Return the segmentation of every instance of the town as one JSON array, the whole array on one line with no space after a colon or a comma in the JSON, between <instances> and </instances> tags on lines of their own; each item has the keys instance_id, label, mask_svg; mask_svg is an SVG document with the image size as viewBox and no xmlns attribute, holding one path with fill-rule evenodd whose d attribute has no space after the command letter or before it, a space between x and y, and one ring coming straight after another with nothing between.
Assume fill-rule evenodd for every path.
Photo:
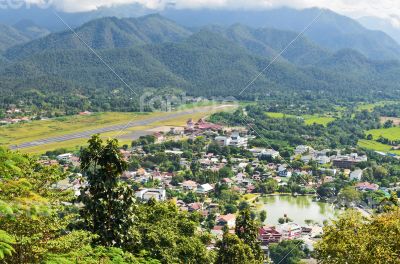
<instances>
[{"instance_id":1,"label":"town","mask_svg":"<svg viewBox=\"0 0 400 264\"><path fill-rule=\"evenodd\" d=\"M270 148L250 147L248 142L257 137L243 127L229 127L208 122L203 119L196 121L189 119L184 127L164 127L164 131L141 137L133 141L131 146L124 145L120 150L122 156L129 163L129 169L122 174L123 181L127 182L135 192L136 200L144 202L170 200L182 211L199 214L202 219L202 228L214 237L208 248L214 248L216 241L222 239L224 231L234 232L237 212L245 208L250 208L253 219L258 219L261 223L258 237L266 253L268 253L268 245L286 240L301 239L310 250L322 235L324 223L330 221L329 217L319 222L306 212L302 220L296 222L290 218L296 216L282 208L277 222L271 219L268 210L262 210L266 196L309 197L313 202L326 203L336 213L329 216L334 218L343 208L354 208L367 216L380 206L371 199L377 195L390 196L392 191L399 190L400 184L393 184L388 188L364 180L365 166L368 160L367 155L346 150L332 149L316 150L309 146L303 145L294 146L293 154L287 159L282 158L280 153ZM48 153L52 156L42 156L41 163L47 165L60 165L69 173L70 177L58 183L55 187L66 190L71 189L78 197L81 189L86 183L79 170L80 162L78 155L71 153ZM350 186L338 190L340 184Z\"/></svg>"}]
</instances>

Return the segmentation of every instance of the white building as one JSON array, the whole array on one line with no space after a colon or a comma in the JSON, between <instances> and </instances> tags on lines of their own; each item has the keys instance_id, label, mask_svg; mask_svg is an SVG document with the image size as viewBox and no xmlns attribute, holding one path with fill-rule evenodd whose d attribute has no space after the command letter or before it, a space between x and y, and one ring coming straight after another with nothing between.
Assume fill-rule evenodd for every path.
<instances>
[{"instance_id":1,"label":"white building","mask_svg":"<svg viewBox=\"0 0 400 264\"><path fill-rule=\"evenodd\" d=\"M263 152L267 150L264 148L253 148L248 150L253 154L254 157L257 157Z\"/></svg>"},{"instance_id":2,"label":"white building","mask_svg":"<svg viewBox=\"0 0 400 264\"><path fill-rule=\"evenodd\" d=\"M239 133L240 132L234 131L231 136L230 139L229 146L242 147L247 147L248 140L247 137L241 137Z\"/></svg>"},{"instance_id":3,"label":"white building","mask_svg":"<svg viewBox=\"0 0 400 264\"><path fill-rule=\"evenodd\" d=\"M273 159L279 158L280 157L280 153L279 152L272 149L266 149L268 150L263 150L259 155L259 157L271 157Z\"/></svg>"},{"instance_id":4,"label":"white building","mask_svg":"<svg viewBox=\"0 0 400 264\"><path fill-rule=\"evenodd\" d=\"M314 150L311 147L303 145L299 145L299 147L298 145L294 151L295 155L298 155L303 154L307 152L311 152Z\"/></svg>"},{"instance_id":5,"label":"white building","mask_svg":"<svg viewBox=\"0 0 400 264\"><path fill-rule=\"evenodd\" d=\"M217 143L221 146L228 146L230 143L230 138L229 138L225 136L216 136L218 137L214 137L216 138L214 139L216 143Z\"/></svg>"},{"instance_id":6,"label":"white building","mask_svg":"<svg viewBox=\"0 0 400 264\"><path fill-rule=\"evenodd\" d=\"M318 156L316 159L317 162L321 165L325 164L330 163L331 159L330 161L330 158L324 155L325 156Z\"/></svg>"},{"instance_id":7,"label":"white building","mask_svg":"<svg viewBox=\"0 0 400 264\"><path fill-rule=\"evenodd\" d=\"M220 215L217 219L217 224L220 225L225 225L229 228L234 228L236 223L236 216L233 214L228 214L226 215Z\"/></svg>"},{"instance_id":8,"label":"white building","mask_svg":"<svg viewBox=\"0 0 400 264\"><path fill-rule=\"evenodd\" d=\"M143 201L147 201L153 198L157 201L165 201L166 199L166 190L164 189L144 189L135 193L135 196L139 199Z\"/></svg>"},{"instance_id":9,"label":"white building","mask_svg":"<svg viewBox=\"0 0 400 264\"><path fill-rule=\"evenodd\" d=\"M276 230L282 234L282 239L286 240L295 239L301 236L302 232L302 230L301 226L295 223L289 222L291 223L287 223L283 224L277 226Z\"/></svg>"},{"instance_id":10,"label":"white building","mask_svg":"<svg viewBox=\"0 0 400 264\"><path fill-rule=\"evenodd\" d=\"M199 185L195 182L190 180L186 181L185 180L182 184L182 188L185 190L190 191L195 191L197 189L197 185Z\"/></svg>"},{"instance_id":11,"label":"white building","mask_svg":"<svg viewBox=\"0 0 400 264\"><path fill-rule=\"evenodd\" d=\"M363 175L363 171L361 169L357 169L350 173L350 180L362 181L361 180Z\"/></svg>"},{"instance_id":12,"label":"white building","mask_svg":"<svg viewBox=\"0 0 400 264\"><path fill-rule=\"evenodd\" d=\"M64 161L68 162L73 156L73 154L71 153L67 153L59 155L55 158L60 161Z\"/></svg>"},{"instance_id":13,"label":"white building","mask_svg":"<svg viewBox=\"0 0 400 264\"><path fill-rule=\"evenodd\" d=\"M215 188L209 184L203 184L199 186L198 185L197 192L197 193L202 194L206 194L213 190Z\"/></svg>"}]
</instances>

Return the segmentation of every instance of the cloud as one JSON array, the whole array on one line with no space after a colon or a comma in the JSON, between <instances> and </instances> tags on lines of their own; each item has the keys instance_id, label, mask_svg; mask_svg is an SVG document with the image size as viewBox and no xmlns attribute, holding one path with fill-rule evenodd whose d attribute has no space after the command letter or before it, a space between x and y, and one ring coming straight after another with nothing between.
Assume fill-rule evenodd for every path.
<instances>
[{"instance_id":1,"label":"cloud","mask_svg":"<svg viewBox=\"0 0 400 264\"><path fill-rule=\"evenodd\" d=\"M220 8L231 9L259 9L286 6L297 8L322 7L327 8L340 13L356 17L369 15L388 18L393 14L400 14L400 0L382 0L378 1L374 0L24 0L28 2L39 2L50 3L60 10L71 12L89 11L97 9L101 7L109 7L114 5L131 4L138 4L149 9L157 10L161 10L169 6L173 6L178 9Z\"/></svg>"}]
</instances>

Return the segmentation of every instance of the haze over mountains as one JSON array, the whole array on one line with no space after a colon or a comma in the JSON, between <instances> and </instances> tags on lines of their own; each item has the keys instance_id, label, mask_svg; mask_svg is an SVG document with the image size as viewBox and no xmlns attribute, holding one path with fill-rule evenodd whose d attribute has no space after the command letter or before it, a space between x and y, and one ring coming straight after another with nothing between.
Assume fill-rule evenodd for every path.
<instances>
[{"instance_id":1,"label":"haze over mountains","mask_svg":"<svg viewBox=\"0 0 400 264\"><path fill-rule=\"evenodd\" d=\"M30 105L69 105L79 109L85 103L100 109L108 108L130 110L132 92L82 43L81 38L98 53L133 90L140 92L146 89L180 89L193 95L208 96L236 96L240 99L252 99L261 96L306 92L318 97L346 97L361 100L367 96L374 97L396 98L400 89L400 62L391 59L398 58L399 45L384 33L367 30L352 20L325 10L321 23L308 33L298 39L246 92L239 96L239 92L278 54L298 35L297 28L319 10L298 11L297 23L281 25L283 29L277 29L278 14L263 21L271 25L254 26L257 16L252 16L252 21L240 21L231 25L228 20L225 25L215 25L205 16L203 22L196 20L199 25L177 23L161 15L150 15L138 18L123 18L109 17L92 20L75 29L80 39L71 30L55 33L29 41L27 34L20 33L22 27L15 31L15 41L24 43L6 49L0 59L0 93L2 106L21 101ZM292 10L283 9L282 14L295 15Z\"/></svg>"},{"instance_id":2,"label":"haze over mountains","mask_svg":"<svg viewBox=\"0 0 400 264\"><path fill-rule=\"evenodd\" d=\"M400 17L398 16L393 15L391 19L384 19L376 17L362 17L358 19L358 22L367 28L384 32L400 43Z\"/></svg>"},{"instance_id":3,"label":"haze over mountains","mask_svg":"<svg viewBox=\"0 0 400 264\"><path fill-rule=\"evenodd\" d=\"M185 27L201 27L211 25L229 26L235 24L241 24L257 28L266 27L300 32L315 19L317 21L304 33L308 38L321 46L334 50L345 48L350 48L358 50L368 57L374 59L391 59L399 57L399 44L392 38L380 31L375 31L366 29L353 19L340 15L329 10L323 10L315 8L300 10L289 8L282 8L256 11L248 10L223 10L205 9L191 10L185 9L181 10L168 8L159 13ZM24 23L28 21L39 28L44 28L54 32L67 29L66 25L56 16L55 11L70 27L78 27L87 22L99 18L112 16L121 17L136 17L155 12L138 5L133 4L129 5L122 5L109 8L101 8L95 11L78 13L65 13L56 11L51 8L43 9L33 6L28 9L23 8L17 9L0 9L0 23L6 24L10 26L20 23L20 19L24 17ZM361 19L365 25L371 25L376 23L367 23L365 19ZM380 29L376 25L373 29Z\"/></svg>"}]
</instances>

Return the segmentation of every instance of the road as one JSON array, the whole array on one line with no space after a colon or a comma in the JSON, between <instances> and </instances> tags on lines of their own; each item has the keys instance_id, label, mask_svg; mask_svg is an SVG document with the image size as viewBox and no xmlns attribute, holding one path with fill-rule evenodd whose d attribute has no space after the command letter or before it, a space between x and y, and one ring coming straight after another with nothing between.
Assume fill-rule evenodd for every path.
<instances>
[{"instance_id":1,"label":"road","mask_svg":"<svg viewBox=\"0 0 400 264\"><path fill-rule=\"evenodd\" d=\"M212 107L206 107L196 108L188 110L176 112L171 112L165 115L153 117L146 119L135 121L129 122L128 124L124 124L116 125L94 129L81 132L73 133L55 137L51 137L29 142L26 142L19 145L14 145L10 146L10 150L14 150L28 148L47 144L54 143L62 142L77 139L84 138L88 138L95 134L111 132L118 132L133 127L150 125L157 122L169 120L192 114L212 111L214 109L219 108L230 107L230 105L222 105L224 106ZM145 131L139 131L132 134L143 135L150 134Z\"/></svg>"}]
</instances>

